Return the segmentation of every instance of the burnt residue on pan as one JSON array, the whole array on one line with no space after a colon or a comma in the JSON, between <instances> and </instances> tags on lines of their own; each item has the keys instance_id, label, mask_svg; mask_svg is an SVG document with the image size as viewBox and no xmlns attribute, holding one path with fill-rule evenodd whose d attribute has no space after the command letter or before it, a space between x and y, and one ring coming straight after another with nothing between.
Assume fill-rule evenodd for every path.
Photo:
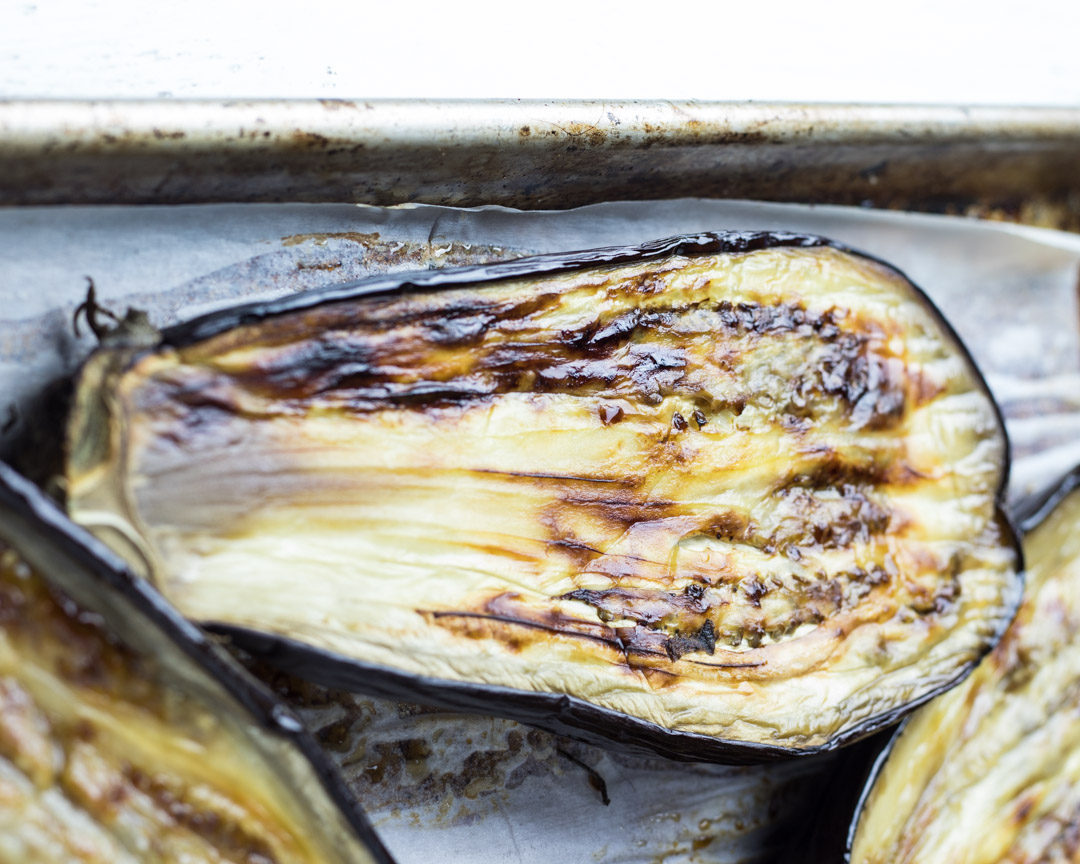
<instances>
[{"instance_id":1,"label":"burnt residue on pan","mask_svg":"<svg viewBox=\"0 0 1080 864\"><path fill-rule=\"evenodd\" d=\"M1080 134L1075 109L926 106L798 105L739 103L499 101L454 103L452 112L438 102L261 101L257 102L11 104L0 105L0 204L181 203L217 201L351 201L384 206L418 202L459 206L498 205L532 209L561 209L599 202L693 197L829 203L976 215L1075 229L1080 225L1076 149Z\"/></svg>"},{"instance_id":2,"label":"burnt residue on pan","mask_svg":"<svg viewBox=\"0 0 1080 864\"><path fill-rule=\"evenodd\" d=\"M512 814L519 858L525 864L538 864L585 849L597 862L633 860L688 864L711 862L762 864L774 860L809 812L808 792L826 782L835 758L777 766L733 767L669 762L660 758L614 753L503 719L462 714L366 697L316 685L244 656L244 661L299 713L334 758L391 848L404 856L410 843L424 843L429 830L447 839L446 860L474 861L508 844L503 814ZM547 832L545 843L529 842L540 831ZM590 829L581 831L584 817Z\"/></svg>"}]
</instances>

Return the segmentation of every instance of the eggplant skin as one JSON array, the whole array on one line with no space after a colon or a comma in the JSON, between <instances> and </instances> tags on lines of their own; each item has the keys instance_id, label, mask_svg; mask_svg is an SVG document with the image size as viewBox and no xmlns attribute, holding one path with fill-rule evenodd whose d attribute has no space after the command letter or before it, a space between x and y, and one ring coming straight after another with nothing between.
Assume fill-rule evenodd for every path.
<instances>
[{"instance_id":1,"label":"eggplant skin","mask_svg":"<svg viewBox=\"0 0 1080 864\"><path fill-rule=\"evenodd\" d=\"M391 862L334 771L288 709L167 605L149 585L126 572L115 556L73 524L25 480L0 463L0 862L108 862L231 862L251 864Z\"/></svg>"},{"instance_id":2,"label":"eggplant skin","mask_svg":"<svg viewBox=\"0 0 1080 864\"><path fill-rule=\"evenodd\" d=\"M68 429L67 489L70 513L110 543L194 620L243 632L306 672L373 693L504 715L594 740L598 736L688 759L751 760L831 748L880 728L963 677L1002 633L1018 602L1020 553L998 503L1007 470L1007 443L995 405L963 346L924 295L893 268L815 237L727 233L438 273L390 277L221 313L167 331L159 345L97 352L82 370Z\"/></svg>"},{"instance_id":3,"label":"eggplant skin","mask_svg":"<svg viewBox=\"0 0 1080 864\"><path fill-rule=\"evenodd\" d=\"M1080 855L1080 472L1077 468L1050 492L1020 507L1015 521L1025 528L1024 549L1028 568L1025 597L1016 618L998 645L963 684L916 712L898 733L868 783L849 835L849 860L859 864L933 862L1025 862L1076 861Z\"/></svg>"}]
</instances>

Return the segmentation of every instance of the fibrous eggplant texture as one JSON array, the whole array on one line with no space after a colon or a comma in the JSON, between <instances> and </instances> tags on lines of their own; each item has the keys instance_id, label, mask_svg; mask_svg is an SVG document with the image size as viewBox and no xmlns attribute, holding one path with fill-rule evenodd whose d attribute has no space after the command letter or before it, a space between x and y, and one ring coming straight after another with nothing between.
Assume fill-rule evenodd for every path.
<instances>
[{"instance_id":1,"label":"fibrous eggplant texture","mask_svg":"<svg viewBox=\"0 0 1080 864\"><path fill-rule=\"evenodd\" d=\"M1017 557L997 506L1007 446L995 407L969 357L923 295L892 268L813 238L760 234L730 234L377 282L202 319L149 348L101 351L85 366L70 430L68 480L71 512L127 555L187 616L267 634L344 660L359 687L415 699L421 678L424 698L638 743L688 758L738 758L825 748L872 729L954 681L990 647L1015 607Z\"/></svg>"}]
</instances>

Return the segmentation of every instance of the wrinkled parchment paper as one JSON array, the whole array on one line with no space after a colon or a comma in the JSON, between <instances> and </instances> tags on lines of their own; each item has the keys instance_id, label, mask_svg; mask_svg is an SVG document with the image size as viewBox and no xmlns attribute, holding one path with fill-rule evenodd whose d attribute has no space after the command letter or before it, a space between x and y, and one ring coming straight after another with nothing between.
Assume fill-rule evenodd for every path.
<instances>
[{"instance_id":1,"label":"wrinkled parchment paper","mask_svg":"<svg viewBox=\"0 0 1080 864\"><path fill-rule=\"evenodd\" d=\"M146 310L159 327L241 300L265 298L387 271L469 264L535 252L569 251L708 230L778 229L823 234L899 266L929 294L967 343L1004 410L1013 447L1011 499L1032 492L1080 462L1080 236L949 218L829 207L686 200L596 205L572 211L527 213L495 208L464 210L424 206L383 209L349 205L227 205L176 207L23 208L0 211L0 455L9 456L35 415L33 407L45 383L72 372L95 340L73 334L72 317L93 278L100 303L120 314L129 305ZM276 680L336 759L389 847L403 864L437 859L443 862L760 862L774 860L812 800L829 788L830 757L775 766L745 768L687 765L605 752L506 721L424 710Z\"/></svg>"}]
</instances>

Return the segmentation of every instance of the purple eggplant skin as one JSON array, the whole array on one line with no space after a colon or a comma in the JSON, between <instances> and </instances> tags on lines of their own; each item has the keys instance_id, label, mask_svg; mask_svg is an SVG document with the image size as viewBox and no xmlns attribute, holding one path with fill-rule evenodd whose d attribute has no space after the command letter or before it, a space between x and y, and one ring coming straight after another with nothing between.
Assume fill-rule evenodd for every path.
<instances>
[{"instance_id":1,"label":"purple eggplant skin","mask_svg":"<svg viewBox=\"0 0 1080 864\"><path fill-rule=\"evenodd\" d=\"M161 664L164 672L153 671L155 686L171 687L169 675L184 676L175 689L192 705L217 692L225 701L207 706L211 714L236 717L234 728L246 729L249 737L229 741L237 748L249 747L265 761L273 754L275 769L293 785L285 795L308 795L295 812L317 814L304 830L327 859L394 864L333 765L290 708L240 666L216 640L179 615L147 581L136 577L113 551L74 522L36 486L0 462L0 547L11 551L54 600L46 600L74 622L71 626L87 628L88 658L60 659L61 672L73 663L94 688L107 688L116 655L140 663L136 677ZM145 774L137 764L123 768L147 795L170 795L153 784L170 782ZM199 825L218 825L208 813L204 822L196 804L191 817L176 809L178 823L189 818L196 831L208 830ZM244 830L223 823L223 836L244 837ZM32 640L40 640L47 625L37 622ZM172 712L175 692L165 699L165 712ZM164 807L189 806L166 797ZM98 732L79 733L93 742ZM178 739L191 734L189 730L177 730ZM142 690L150 694L149 682L143 679ZM118 797L115 806L123 808L123 798Z\"/></svg>"},{"instance_id":2,"label":"purple eggplant skin","mask_svg":"<svg viewBox=\"0 0 1080 864\"><path fill-rule=\"evenodd\" d=\"M1051 484L1046 488L1022 499L1014 504L1010 513L1011 519L1021 536L1025 536L1042 524L1051 513L1073 492L1080 486L1080 466L1076 466L1059 480Z\"/></svg>"},{"instance_id":3,"label":"purple eggplant skin","mask_svg":"<svg viewBox=\"0 0 1080 864\"><path fill-rule=\"evenodd\" d=\"M844 860L850 841L849 834L853 813L858 811L865 797L868 779L878 770L878 764L887 754L896 733L907 721L901 721L896 727L880 730L837 753L827 773L819 772L804 793L807 799L814 802L794 830L783 848L783 860L808 864L835 864Z\"/></svg>"},{"instance_id":4,"label":"purple eggplant skin","mask_svg":"<svg viewBox=\"0 0 1080 864\"><path fill-rule=\"evenodd\" d=\"M264 654L273 664L328 685L352 688L380 696L422 702L460 710L494 713L587 741L660 754L685 761L756 762L832 751L894 724L907 713L962 680L978 662L978 656L935 678L934 688L849 725L823 742L798 747L709 735L667 727L560 692L544 692L407 672L263 629L196 615L216 631L229 634L243 649ZM123 359L119 375L158 353L183 352L242 328L280 324L284 316L315 316L324 308L361 301L389 303L402 296L420 298L461 289L481 289L519 280L557 278L584 270L648 264L669 258L750 253L766 250L833 250L860 258L903 282L914 300L939 329L970 376L973 390L981 391L1002 445L995 478L993 522L1002 546L1015 550L1015 562L1019 563L1019 545L1000 505L1008 474L1008 446L1001 415L966 348L927 297L894 267L822 238L806 235L763 232L729 232L678 237L643 245L537 257L478 267L381 277L216 312L164 330L159 344L133 349ZM711 626L689 633L677 632L660 647L649 645L653 664L676 663L686 654L712 654L719 634ZM400 398L440 400L440 406L465 404L476 395L464 389L412 392ZM1006 626L1014 608L1003 608L979 649L988 651ZM555 598L596 605L592 589L580 589ZM573 337L597 345L607 337L603 328ZM292 367L276 378L273 386L293 387ZM459 619L485 618L507 622L509 616L454 613ZM677 413L672 419L673 428L682 433L692 420ZM540 632L543 624L522 619L509 622ZM336 362L333 351L312 356L315 363ZM1018 595L1019 565L1007 596ZM693 416L697 432L706 421ZM215 412L224 403L205 404ZM617 423L622 410L609 416Z\"/></svg>"}]
</instances>

